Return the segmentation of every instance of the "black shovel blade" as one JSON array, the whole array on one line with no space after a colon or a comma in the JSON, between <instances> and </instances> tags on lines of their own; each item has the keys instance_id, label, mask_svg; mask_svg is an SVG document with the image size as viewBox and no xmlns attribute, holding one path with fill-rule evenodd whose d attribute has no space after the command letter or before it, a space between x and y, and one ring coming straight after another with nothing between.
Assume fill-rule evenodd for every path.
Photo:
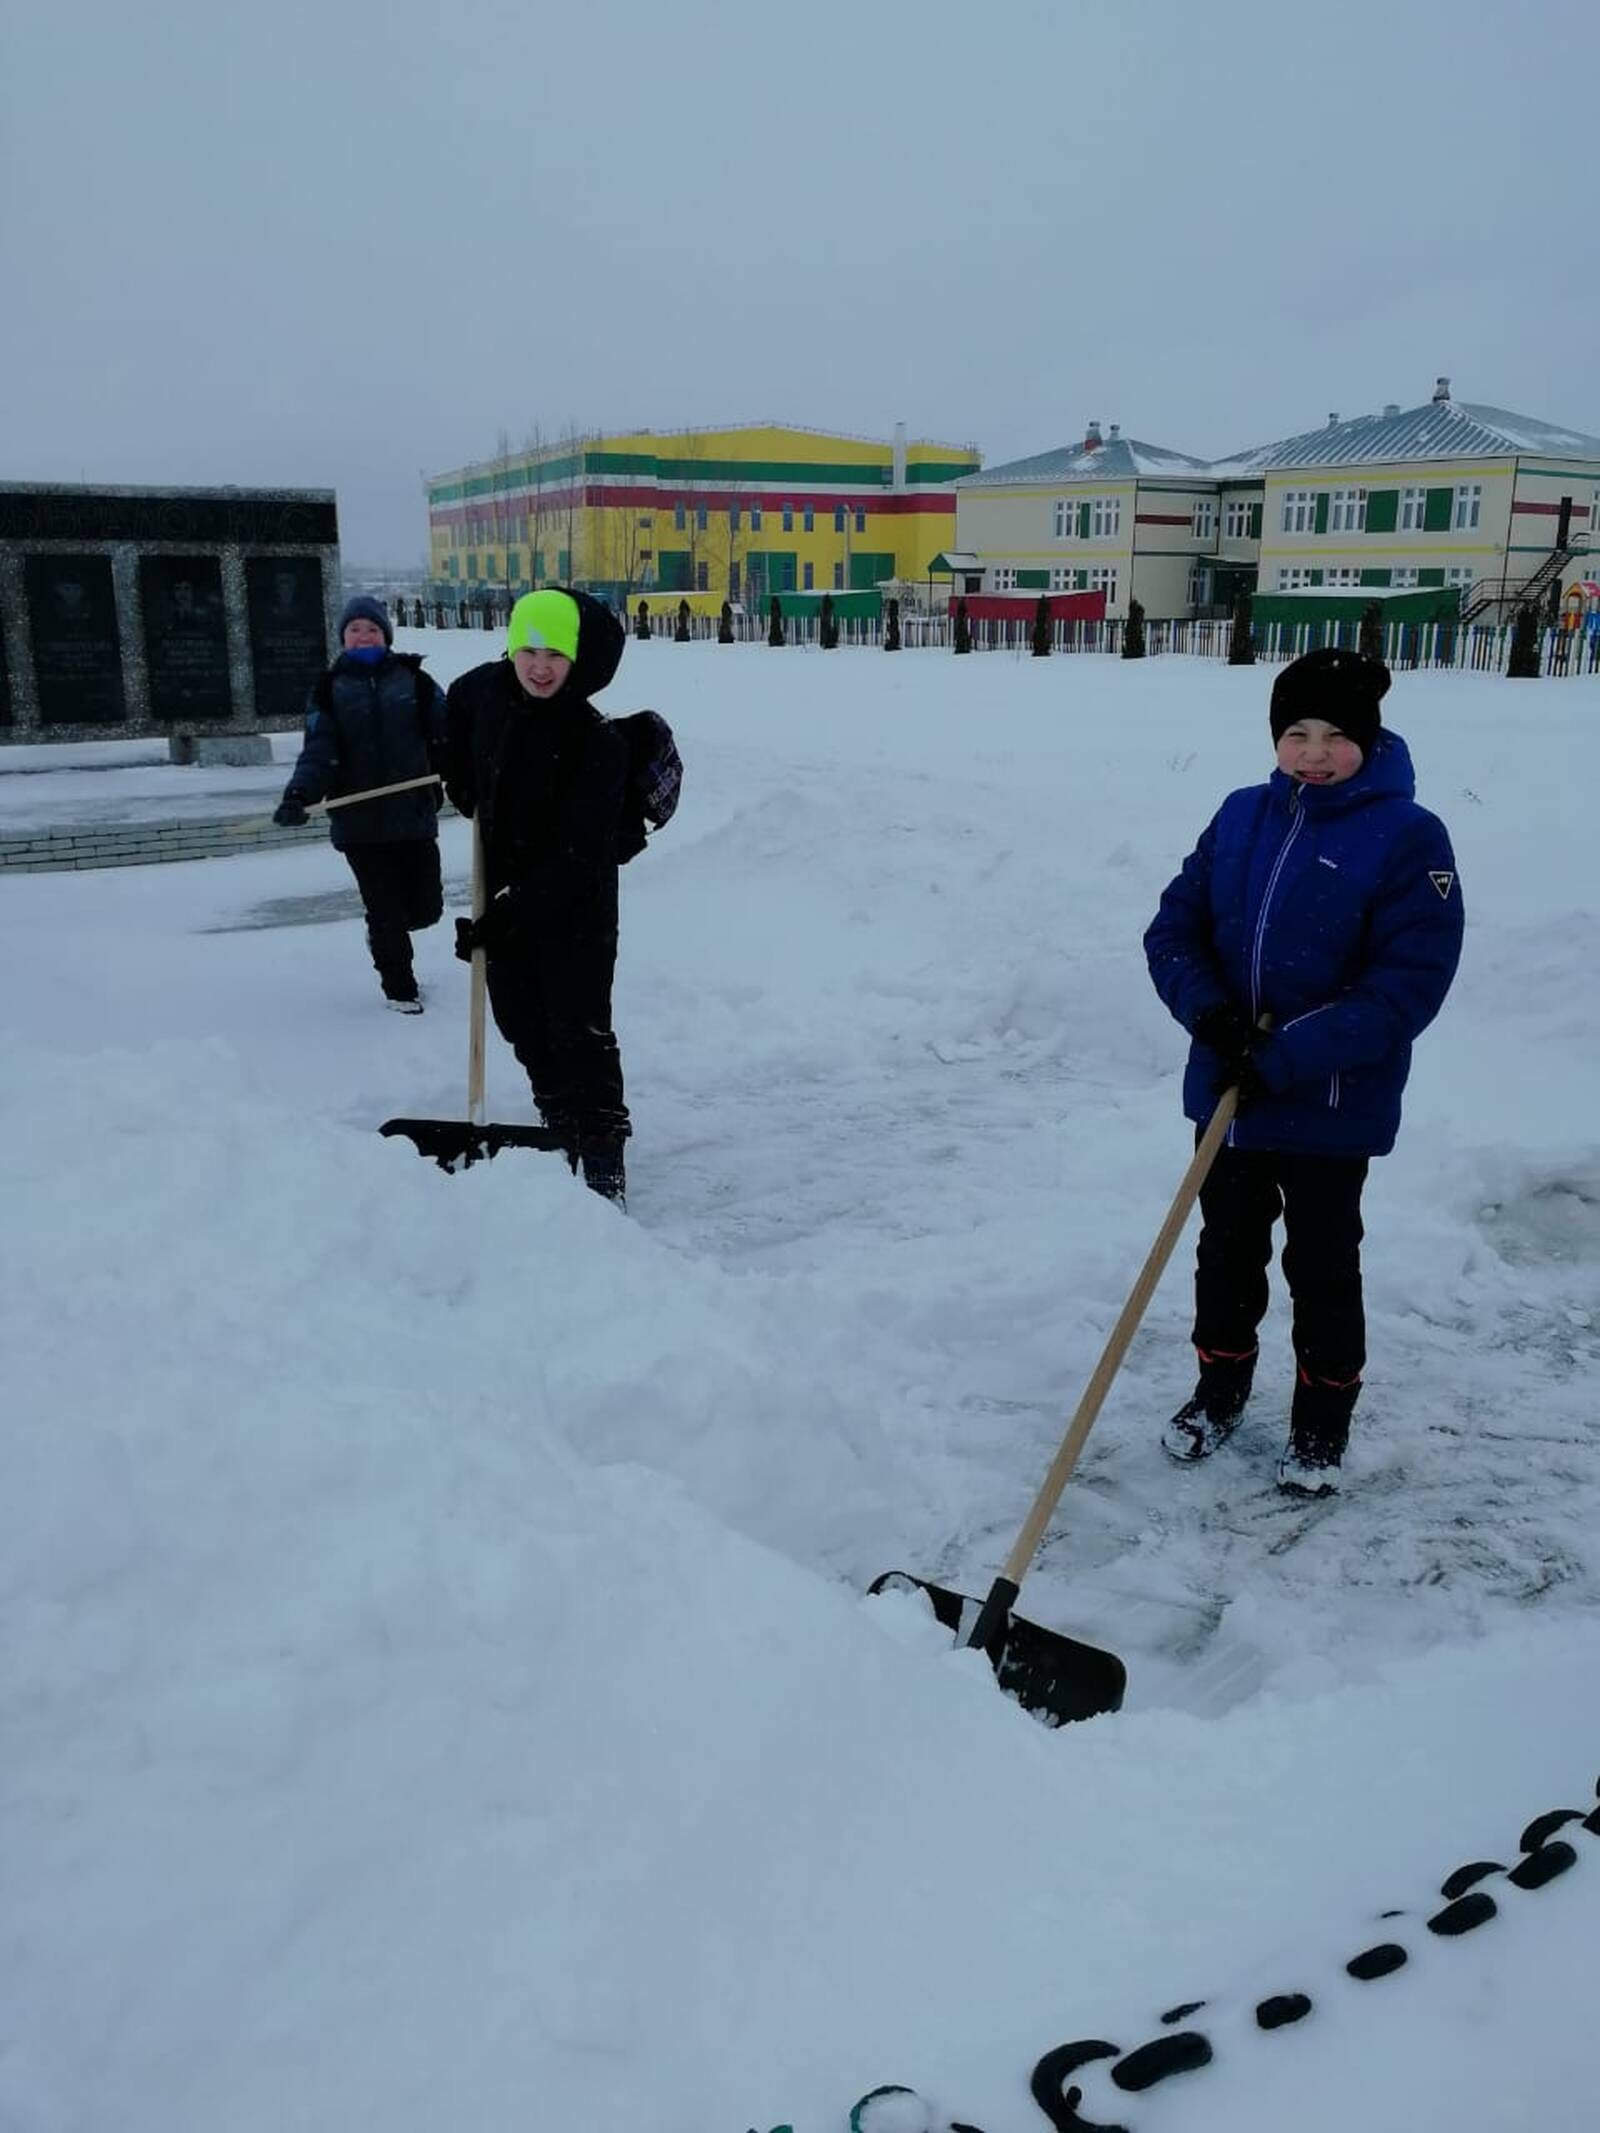
<instances>
[{"instance_id":1,"label":"black shovel blade","mask_svg":"<svg viewBox=\"0 0 1600 2133\"><path fill-rule=\"evenodd\" d=\"M447 1172L465 1169L477 1161L491 1159L504 1148L566 1153L566 1144L555 1128L473 1123L468 1121L395 1118L387 1121L378 1129L384 1137L400 1136L411 1140L419 1154L433 1160Z\"/></svg>"},{"instance_id":2,"label":"black shovel blade","mask_svg":"<svg viewBox=\"0 0 1600 2133\"><path fill-rule=\"evenodd\" d=\"M1114 1712L1122 1707L1126 1686L1126 1666L1112 1653L1040 1626L1007 1611L999 1640L985 1643L1000 1689L1048 1724L1056 1726ZM952 1632L958 1644L970 1643L985 1603L908 1573L893 1571L874 1579L869 1592L918 1589L930 1599L937 1620Z\"/></svg>"}]
</instances>

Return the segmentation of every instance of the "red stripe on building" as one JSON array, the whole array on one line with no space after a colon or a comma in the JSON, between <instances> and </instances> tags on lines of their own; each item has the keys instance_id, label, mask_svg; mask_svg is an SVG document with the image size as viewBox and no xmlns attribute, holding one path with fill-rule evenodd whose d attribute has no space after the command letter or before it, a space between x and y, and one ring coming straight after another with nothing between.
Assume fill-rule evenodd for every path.
<instances>
[{"instance_id":1,"label":"red stripe on building","mask_svg":"<svg viewBox=\"0 0 1600 2133\"><path fill-rule=\"evenodd\" d=\"M1560 503L1539 502L1530 500L1517 500L1512 505L1513 514L1560 516L1561 507ZM1590 506L1573 499L1571 503L1571 518L1575 520L1580 517L1587 519L1590 514Z\"/></svg>"},{"instance_id":2,"label":"red stripe on building","mask_svg":"<svg viewBox=\"0 0 1600 2133\"><path fill-rule=\"evenodd\" d=\"M1182 526L1192 526L1192 514L1170 514L1138 513L1135 517L1135 523L1142 525Z\"/></svg>"}]
</instances>

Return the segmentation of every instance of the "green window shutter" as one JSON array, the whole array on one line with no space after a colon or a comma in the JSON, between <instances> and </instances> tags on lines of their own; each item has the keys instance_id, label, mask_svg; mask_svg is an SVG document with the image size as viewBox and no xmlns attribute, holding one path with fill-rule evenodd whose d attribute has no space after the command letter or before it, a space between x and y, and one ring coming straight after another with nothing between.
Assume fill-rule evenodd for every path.
<instances>
[{"instance_id":1,"label":"green window shutter","mask_svg":"<svg viewBox=\"0 0 1600 2133\"><path fill-rule=\"evenodd\" d=\"M477 565L478 559L475 553L469 552L466 558L466 576L470 579L475 579L478 575Z\"/></svg>"},{"instance_id":2,"label":"green window shutter","mask_svg":"<svg viewBox=\"0 0 1600 2133\"><path fill-rule=\"evenodd\" d=\"M1018 589L1048 590L1050 573L1048 569L1040 570L1018 569L1016 582Z\"/></svg>"},{"instance_id":3,"label":"green window shutter","mask_svg":"<svg viewBox=\"0 0 1600 2133\"><path fill-rule=\"evenodd\" d=\"M682 591L690 588L690 555L688 551L661 551L657 557L657 577L660 588L664 591Z\"/></svg>"},{"instance_id":4,"label":"green window shutter","mask_svg":"<svg viewBox=\"0 0 1600 2133\"><path fill-rule=\"evenodd\" d=\"M1449 531L1451 524L1453 501L1453 490L1448 487L1427 489L1425 504L1424 531Z\"/></svg>"},{"instance_id":5,"label":"green window shutter","mask_svg":"<svg viewBox=\"0 0 1600 2133\"><path fill-rule=\"evenodd\" d=\"M1319 568L1315 568L1310 571L1309 583L1314 586L1321 586L1324 582L1324 571Z\"/></svg>"},{"instance_id":6,"label":"green window shutter","mask_svg":"<svg viewBox=\"0 0 1600 2133\"><path fill-rule=\"evenodd\" d=\"M1258 501L1251 504L1249 514L1249 538L1259 541L1262 533L1263 503Z\"/></svg>"},{"instance_id":7,"label":"green window shutter","mask_svg":"<svg viewBox=\"0 0 1600 2133\"><path fill-rule=\"evenodd\" d=\"M1088 589L1088 570L1080 567L1074 574L1075 589L1081 591Z\"/></svg>"},{"instance_id":8,"label":"green window shutter","mask_svg":"<svg viewBox=\"0 0 1600 2133\"><path fill-rule=\"evenodd\" d=\"M1314 530L1318 535L1327 532L1329 516L1329 492L1318 492L1315 497L1315 511Z\"/></svg>"},{"instance_id":9,"label":"green window shutter","mask_svg":"<svg viewBox=\"0 0 1600 2133\"><path fill-rule=\"evenodd\" d=\"M558 552L558 577L561 583L566 583L570 576L570 550L561 548Z\"/></svg>"},{"instance_id":10,"label":"green window shutter","mask_svg":"<svg viewBox=\"0 0 1600 2133\"><path fill-rule=\"evenodd\" d=\"M1442 587L1444 583L1444 567L1420 569L1418 575L1418 586ZM1447 498L1451 495L1449 491L1430 492L1430 506L1432 493L1443 493Z\"/></svg>"},{"instance_id":11,"label":"green window shutter","mask_svg":"<svg viewBox=\"0 0 1600 2133\"><path fill-rule=\"evenodd\" d=\"M1391 571L1387 568L1362 569L1360 582L1362 586L1387 587L1391 582Z\"/></svg>"},{"instance_id":12,"label":"green window shutter","mask_svg":"<svg viewBox=\"0 0 1600 2133\"><path fill-rule=\"evenodd\" d=\"M535 549L533 556L532 578L535 585L539 585L543 581L545 574L545 552L541 549Z\"/></svg>"},{"instance_id":13,"label":"green window shutter","mask_svg":"<svg viewBox=\"0 0 1600 2133\"><path fill-rule=\"evenodd\" d=\"M1367 499L1366 528L1368 532L1391 532L1396 529L1398 520L1398 489L1381 489L1370 491Z\"/></svg>"},{"instance_id":14,"label":"green window shutter","mask_svg":"<svg viewBox=\"0 0 1600 2133\"><path fill-rule=\"evenodd\" d=\"M1091 507L1089 503L1083 502L1078 506L1077 537L1081 539L1086 539L1090 537L1091 516Z\"/></svg>"},{"instance_id":15,"label":"green window shutter","mask_svg":"<svg viewBox=\"0 0 1600 2133\"><path fill-rule=\"evenodd\" d=\"M515 550L508 550L506 560L506 576L509 581L519 578L520 553Z\"/></svg>"}]
</instances>

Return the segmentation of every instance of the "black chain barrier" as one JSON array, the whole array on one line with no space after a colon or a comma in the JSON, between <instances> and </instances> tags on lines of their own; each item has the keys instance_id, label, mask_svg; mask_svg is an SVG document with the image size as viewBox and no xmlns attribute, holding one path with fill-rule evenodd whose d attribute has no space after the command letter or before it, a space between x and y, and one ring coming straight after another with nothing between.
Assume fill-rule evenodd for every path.
<instances>
[{"instance_id":1,"label":"black chain barrier","mask_svg":"<svg viewBox=\"0 0 1600 2133\"><path fill-rule=\"evenodd\" d=\"M1200 2027L1182 2027L1209 2004L1200 1998L1170 2008L1156 2019L1165 2033L1128 2050L1104 2039L1081 2039L1059 2045L1039 2059L1030 2078L1030 2094L1057 2133L1131 2133L1128 2126L1082 2116L1083 2090L1071 2078L1089 2066L1108 2073L1113 2086L1132 2096L1212 2063L1215 2053ZM1576 1833L1573 1826L1600 1837L1600 1805L1590 1809L1560 1807L1534 1817L1521 1832L1515 1864L1479 1859L1455 1868L1439 1885L1445 1904L1425 1920L1426 1932L1440 1938L1456 1938L1478 1929L1499 1915L1499 1902L1485 1885L1496 1877L1522 1893L1538 1892L1578 1863L1579 1850L1558 1832ZM911 2126L916 2091L888 2083L859 2098L849 2114L850 2133L896 2133ZM1398 1940L1384 1939L1359 1951L1344 1964L1345 1973L1358 1981L1373 1981L1396 1973L1411 1960L1411 1952ZM1254 2008L1257 2030L1269 2034L1304 2020L1315 2010L1312 1997L1295 1989L1265 1997ZM983 2133L982 2127L948 2119L937 2128L925 2117L920 2133ZM1401 1909L1381 1912L1383 1921L1407 1916ZM792 2127L778 2126L770 2133L793 2133Z\"/></svg>"}]
</instances>

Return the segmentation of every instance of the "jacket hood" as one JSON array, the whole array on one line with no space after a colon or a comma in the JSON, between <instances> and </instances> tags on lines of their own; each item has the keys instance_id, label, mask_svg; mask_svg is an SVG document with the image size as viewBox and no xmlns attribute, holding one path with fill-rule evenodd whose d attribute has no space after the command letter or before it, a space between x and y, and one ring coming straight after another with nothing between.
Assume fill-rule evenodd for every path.
<instances>
[{"instance_id":1,"label":"jacket hood","mask_svg":"<svg viewBox=\"0 0 1600 2133\"><path fill-rule=\"evenodd\" d=\"M626 633L621 623L609 609L585 593L572 591L571 596L579 607L579 635L577 656L562 695L587 699L605 688L614 679L626 646Z\"/></svg>"},{"instance_id":2,"label":"jacket hood","mask_svg":"<svg viewBox=\"0 0 1600 2133\"><path fill-rule=\"evenodd\" d=\"M1269 781L1275 802L1286 808L1297 796L1300 806L1320 816L1336 815L1379 798L1415 799L1415 772L1404 738L1391 727L1382 727L1373 750L1353 777L1335 786L1301 786L1284 771L1275 768Z\"/></svg>"}]
</instances>

